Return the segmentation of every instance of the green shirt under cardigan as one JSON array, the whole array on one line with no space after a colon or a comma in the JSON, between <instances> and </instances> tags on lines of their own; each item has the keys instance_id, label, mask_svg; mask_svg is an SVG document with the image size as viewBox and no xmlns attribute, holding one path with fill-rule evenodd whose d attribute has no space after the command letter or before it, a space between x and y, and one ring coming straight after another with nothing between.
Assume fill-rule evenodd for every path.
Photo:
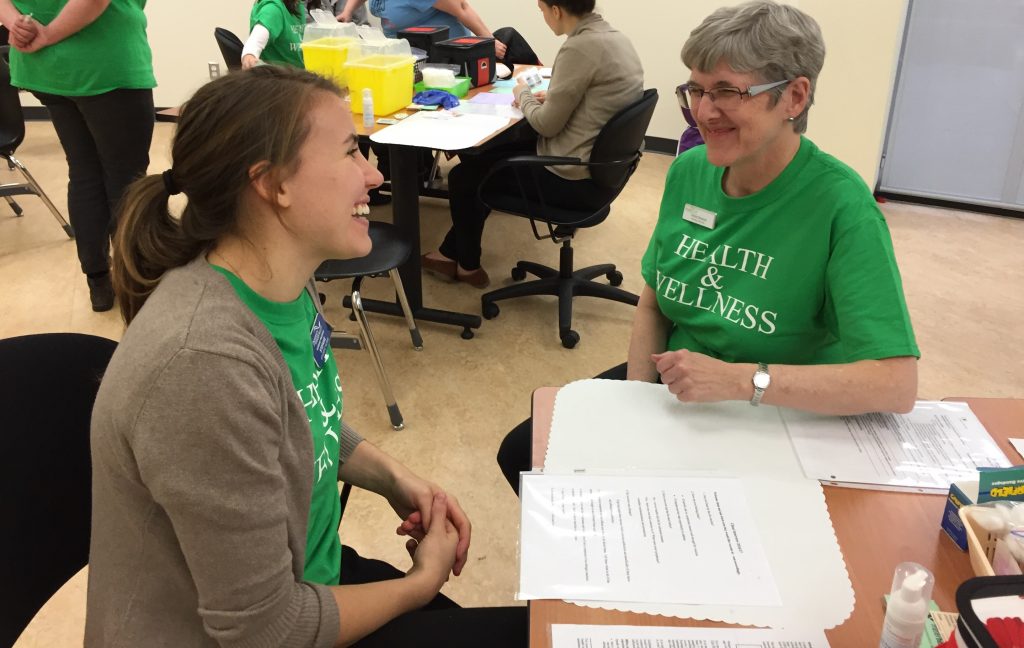
<instances>
[{"instance_id":1,"label":"green shirt under cardigan","mask_svg":"<svg viewBox=\"0 0 1024 648\"><path fill-rule=\"evenodd\" d=\"M12 48L10 52L11 84L16 87L61 96L93 96L120 89L153 89L156 85L152 64L152 55L146 34L147 20L144 11L146 0L112 0L107 8L95 21L60 42L30 54L24 54ZM43 24L49 24L67 4L67 0L12 0L15 7L24 15L32 13L34 19Z\"/></svg>"},{"instance_id":2,"label":"green shirt under cardigan","mask_svg":"<svg viewBox=\"0 0 1024 648\"><path fill-rule=\"evenodd\" d=\"M186 266L169 271L126 331L100 385L92 417L91 435L93 499L85 646L109 648L143 646L329 648L336 643L340 630L338 609L329 587L304 580L307 526L314 475L313 440L305 407L296 392L289 368L269 330L240 299L231 284L201 256ZM345 428L340 435L339 459L346 462L361 439Z\"/></svg>"}]
</instances>

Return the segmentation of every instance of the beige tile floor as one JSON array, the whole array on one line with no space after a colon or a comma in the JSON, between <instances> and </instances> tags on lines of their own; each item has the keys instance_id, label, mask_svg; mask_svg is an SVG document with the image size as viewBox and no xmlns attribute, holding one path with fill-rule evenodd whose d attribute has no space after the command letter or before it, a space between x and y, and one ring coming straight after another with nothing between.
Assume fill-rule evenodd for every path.
<instances>
[{"instance_id":1,"label":"beige tile floor","mask_svg":"<svg viewBox=\"0 0 1024 648\"><path fill-rule=\"evenodd\" d=\"M458 495L474 523L471 562L463 575L446 585L446 593L464 605L512 605L517 573L517 500L505 484L493 459L503 434L528 414L531 390L589 376L624 360L631 318L630 307L580 298L575 304L575 323L583 341L571 352L559 345L554 297L509 301L498 319L486 322L472 341L461 340L455 328L423 324L425 349L414 353L400 320L372 315L372 325L408 426L403 432L391 431L368 356L359 352L338 352L346 395L346 418L373 442ZM885 206L923 359L920 363L920 398L939 398L951 395L1024 397L1024 349L1018 341L1024 319L1024 220L890 203ZM38 200L24 196L25 217L16 218L0 203L0 337L48 331L79 331L119 339L123 326L115 312L96 314L90 310L85 282L78 270L74 247ZM639 261L654 223L669 157L648 154L606 223L577 237L577 265L611 261L623 268L626 289L640 290ZM395 516L379 498L363 491L354 493L341 527L342 540L367 555L385 559L404 569L410 563L402 544L393 534ZM506 273L517 258L557 264L557 246L533 240L527 221L495 214L486 229L484 265L498 285L508 281ZM84 620L85 578L80 573L43 609L18 642L17 647L80 645ZM50 124L29 123L27 138L18 153L61 209L65 210L66 164ZM480 291L426 277L423 286L428 304L478 313ZM437 246L448 222L446 202L422 201L423 246ZM150 171L168 168L171 125L157 124ZM338 304L348 286L338 283L328 286L330 314L337 327L352 329ZM389 282L372 279L365 293L386 298ZM390 209L374 208L374 218L390 219Z\"/></svg>"}]
</instances>

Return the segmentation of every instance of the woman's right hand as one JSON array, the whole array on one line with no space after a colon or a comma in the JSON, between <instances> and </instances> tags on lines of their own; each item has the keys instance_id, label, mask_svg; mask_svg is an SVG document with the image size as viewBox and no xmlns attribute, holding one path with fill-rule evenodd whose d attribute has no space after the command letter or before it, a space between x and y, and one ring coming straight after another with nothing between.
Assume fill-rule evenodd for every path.
<instances>
[{"instance_id":1,"label":"woman's right hand","mask_svg":"<svg viewBox=\"0 0 1024 648\"><path fill-rule=\"evenodd\" d=\"M423 593L427 602L437 593L448 579L456 559L456 550L459 538L459 534L447 517L447 496L443 493L436 493L432 502L431 523L425 536L418 542L411 537L405 545L413 560L413 565L407 574L407 578L420 582L424 588Z\"/></svg>"},{"instance_id":2,"label":"woman's right hand","mask_svg":"<svg viewBox=\"0 0 1024 648\"><path fill-rule=\"evenodd\" d=\"M496 39L495 40L496 59L500 61L504 60L505 56L507 52L507 45Z\"/></svg>"},{"instance_id":3,"label":"woman's right hand","mask_svg":"<svg viewBox=\"0 0 1024 648\"><path fill-rule=\"evenodd\" d=\"M249 69L257 65L259 61L257 57L251 54L247 54L242 57L241 61L242 69Z\"/></svg>"},{"instance_id":4,"label":"woman's right hand","mask_svg":"<svg viewBox=\"0 0 1024 648\"><path fill-rule=\"evenodd\" d=\"M338 22L348 23L352 21L351 13L347 9L338 14L336 18Z\"/></svg>"}]
</instances>

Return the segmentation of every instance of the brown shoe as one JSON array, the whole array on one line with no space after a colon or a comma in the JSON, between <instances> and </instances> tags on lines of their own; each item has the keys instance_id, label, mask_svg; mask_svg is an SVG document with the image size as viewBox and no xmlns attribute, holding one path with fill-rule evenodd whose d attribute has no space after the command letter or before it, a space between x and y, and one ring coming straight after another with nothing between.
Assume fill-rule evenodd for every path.
<instances>
[{"instance_id":1,"label":"brown shoe","mask_svg":"<svg viewBox=\"0 0 1024 648\"><path fill-rule=\"evenodd\" d=\"M490 280L488 275L482 267L468 271L458 267L456 277L458 281L466 283L478 289L484 289L490 285Z\"/></svg>"},{"instance_id":2,"label":"brown shoe","mask_svg":"<svg viewBox=\"0 0 1024 648\"><path fill-rule=\"evenodd\" d=\"M421 256L421 268L428 273L443 279L454 281L457 279L457 264L455 261L446 259L442 260L431 258L426 254Z\"/></svg>"}]
</instances>

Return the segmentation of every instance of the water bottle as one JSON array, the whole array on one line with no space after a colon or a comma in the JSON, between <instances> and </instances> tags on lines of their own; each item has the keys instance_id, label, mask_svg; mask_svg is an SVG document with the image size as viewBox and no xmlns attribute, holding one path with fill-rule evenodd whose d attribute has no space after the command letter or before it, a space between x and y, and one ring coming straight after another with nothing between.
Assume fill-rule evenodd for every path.
<instances>
[{"instance_id":1,"label":"water bottle","mask_svg":"<svg viewBox=\"0 0 1024 648\"><path fill-rule=\"evenodd\" d=\"M362 102L363 124L364 129L372 129L374 125L374 112L372 90L369 88L364 88L362 95Z\"/></svg>"}]
</instances>

